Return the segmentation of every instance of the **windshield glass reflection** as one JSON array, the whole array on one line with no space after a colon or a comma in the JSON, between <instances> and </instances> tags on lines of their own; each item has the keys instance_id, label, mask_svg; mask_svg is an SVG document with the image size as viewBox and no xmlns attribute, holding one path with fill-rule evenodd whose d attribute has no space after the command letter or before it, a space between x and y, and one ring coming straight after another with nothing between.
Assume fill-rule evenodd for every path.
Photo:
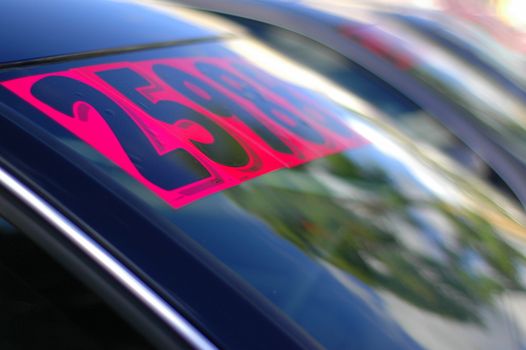
<instances>
[{"instance_id":1,"label":"windshield glass reflection","mask_svg":"<svg viewBox=\"0 0 526 350\"><path fill-rule=\"evenodd\" d=\"M503 219L501 227L494 225L476 212L438 196L414 169L409 168L398 159L372 146L364 147L310 163L299 168L284 170L261 177L172 214L172 220L248 281L283 311L329 348L349 347L345 334L352 333L352 345L370 346L376 333L353 325L363 322L364 312L376 323L396 334L427 342L425 331L439 323L444 330L454 330L452 336L439 342L440 348L448 348L462 339L477 345L483 337L489 349L501 342L511 345L504 335L506 316L498 301L508 289L523 294L524 275L520 268L525 262L524 257L505 240L500 238L506 225L516 226L512 219ZM420 321L396 313L401 310L412 310ZM412 344L406 340L389 344L395 348ZM403 328L385 326L397 319ZM421 344L425 347L437 345L435 341ZM276 237L281 237L291 244L286 244Z\"/></svg>"}]
</instances>

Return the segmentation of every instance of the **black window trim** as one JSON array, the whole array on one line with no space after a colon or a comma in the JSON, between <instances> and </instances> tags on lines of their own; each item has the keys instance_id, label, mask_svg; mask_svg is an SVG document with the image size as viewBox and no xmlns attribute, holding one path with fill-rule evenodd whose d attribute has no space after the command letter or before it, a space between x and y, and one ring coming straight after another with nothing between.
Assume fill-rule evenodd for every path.
<instances>
[{"instance_id":1,"label":"black window trim","mask_svg":"<svg viewBox=\"0 0 526 350\"><path fill-rule=\"evenodd\" d=\"M91 287L97 286L97 292L119 313L129 321L133 319L132 325L156 345L162 348L178 348L185 344L190 347L201 350L218 350L215 345L167 302L86 233L0 165L0 215L25 232L40 246L59 259L61 263Z\"/></svg>"}]
</instances>

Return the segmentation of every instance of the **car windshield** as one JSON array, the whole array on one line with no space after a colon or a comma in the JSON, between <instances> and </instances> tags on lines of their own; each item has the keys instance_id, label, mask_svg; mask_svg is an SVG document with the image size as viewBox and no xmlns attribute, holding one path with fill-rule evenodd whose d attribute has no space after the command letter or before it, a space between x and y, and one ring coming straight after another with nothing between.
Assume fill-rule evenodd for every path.
<instances>
[{"instance_id":1,"label":"car windshield","mask_svg":"<svg viewBox=\"0 0 526 350\"><path fill-rule=\"evenodd\" d=\"M102 238L168 295L179 285L191 282L170 273L179 266L169 247L191 238L194 254L203 254L230 284L247 295L248 300L288 331L330 349L358 348L393 349L448 349L463 344L463 348L512 348L516 339L508 335L521 329L509 325L515 306L526 298L524 244L526 237L524 216L514 205L442 157L409 142L368 114L370 109L362 100L253 42L241 38L220 42L202 43L10 70L0 74L0 103L11 108L6 118L38 128L35 133L113 194L113 199L122 201L150 221L171 228L164 232L173 240L165 247L153 246L154 232L137 232L129 225L125 233L98 231ZM99 209L103 202L73 213L82 220L92 212L100 216L108 214ZM93 194L80 190L74 196L78 203L91 201ZM133 220L109 209L115 225ZM47 187L45 193L56 198L63 190ZM204 290L214 304L222 305L211 290ZM201 313L191 309L188 313L199 323ZM220 320L227 319L232 310L222 310ZM132 248L136 238L142 242L140 248Z\"/></svg>"}]
</instances>

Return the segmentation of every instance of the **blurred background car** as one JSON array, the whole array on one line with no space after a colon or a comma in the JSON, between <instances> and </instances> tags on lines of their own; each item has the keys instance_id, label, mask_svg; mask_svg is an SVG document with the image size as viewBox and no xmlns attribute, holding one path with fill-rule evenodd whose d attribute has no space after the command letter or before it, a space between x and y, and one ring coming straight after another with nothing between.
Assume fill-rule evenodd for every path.
<instances>
[{"instance_id":1,"label":"blurred background car","mask_svg":"<svg viewBox=\"0 0 526 350\"><path fill-rule=\"evenodd\" d=\"M460 34L460 23L473 29L469 24L451 19L448 23L438 20L448 16L425 10L366 5L362 2L336 1L326 2L312 1L229 1L186 0L180 2L190 6L229 15L232 20L245 26L254 35L281 52L324 74L368 101L383 112L385 116L418 142L424 142L440 149L477 174L515 196L525 205L526 189L524 182L525 164L524 138L526 105L521 97L523 93L518 72L524 61L520 55L501 50L500 57L484 60L489 54L478 46L472 49L460 44L452 46L453 38L465 38L468 34ZM448 46L429 37L429 33L447 33ZM432 29L422 34L422 26ZM486 37L485 42L497 43ZM508 62L513 60L515 69Z\"/></svg>"},{"instance_id":2,"label":"blurred background car","mask_svg":"<svg viewBox=\"0 0 526 350\"><path fill-rule=\"evenodd\" d=\"M425 38L478 70L498 84L504 89L522 99L525 99L525 79L520 73L526 66L526 58L523 54L515 52L497 41L487 33L473 24L449 15L445 12L439 11L422 11L414 10L408 13L404 8L396 8L390 7L385 10L375 9L376 14L385 15L388 20L401 25L410 31Z\"/></svg>"},{"instance_id":3,"label":"blurred background car","mask_svg":"<svg viewBox=\"0 0 526 350\"><path fill-rule=\"evenodd\" d=\"M3 1L0 5L0 23L8 23L17 32L0 31L3 52L0 61L0 214L6 221L0 221L0 276L7 284L0 290L1 342L10 348L32 348L36 339L64 339L62 347L148 348L148 342L160 348L233 349L521 349L526 343L523 307L526 302L526 214L516 204L433 148L414 142L377 115L377 109L353 91L343 88L321 73L305 67L266 45L230 28L227 22L167 3L96 0ZM73 274L72 282L63 282L63 272L47 273L44 251ZM79 278L92 293L77 292Z\"/></svg>"}]
</instances>

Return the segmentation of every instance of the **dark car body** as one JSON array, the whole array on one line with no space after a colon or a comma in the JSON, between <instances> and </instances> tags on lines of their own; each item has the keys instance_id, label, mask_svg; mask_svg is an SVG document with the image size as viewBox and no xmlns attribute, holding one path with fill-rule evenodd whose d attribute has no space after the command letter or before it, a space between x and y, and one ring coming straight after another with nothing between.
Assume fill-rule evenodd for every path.
<instances>
[{"instance_id":1,"label":"dark car body","mask_svg":"<svg viewBox=\"0 0 526 350\"><path fill-rule=\"evenodd\" d=\"M228 15L235 21L242 24L256 36L305 64L322 70L324 62L317 62L312 52L330 50L347 60L348 69L325 67L325 71L332 79L374 104L411 136L420 141L427 141L425 137L413 134L397 113L420 111L427 114L428 123L457 139L457 145L448 150L447 142L435 145L451 155L465 165L471 162L465 158L480 157L490 171L482 171L480 176L509 189L524 205L526 197L523 175L526 169L522 144L524 124L521 120L525 106L520 85L492 68L493 77L487 77L487 70L473 71L472 62L451 62L465 56L454 50L441 48L429 38L405 22L416 22L413 17L381 12L377 13L341 2L327 4L317 1L228 1L188 0L179 2L185 5ZM291 42L311 39L311 48L302 52ZM281 38L287 36L287 32L301 35L286 42L280 42ZM513 92L507 91L493 79L496 75ZM481 86L484 91L477 93L476 86ZM399 106L392 110L398 98ZM479 59L479 67L484 63ZM384 98L382 94L392 98Z\"/></svg>"},{"instance_id":2,"label":"dark car body","mask_svg":"<svg viewBox=\"0 0 526 350\"><path fill-rule=\"evenodd\" d=\"M232 349L330 349L519 348L524 345L523 324L515 319L526 296L525 285L526 217L514 204L431 149L416 146L369 112L372 108L356 96L239 34L216 31L224 25L217 19L161 3L136 3L95 0L72 2L64 0L18 2L14 0L1 3L0 17L19 30L15 41L3 31L0 37L8 53L0 58L0 214L22 230L92 288L154 344L163 348Z\"/></svg>"}]
</instances>

